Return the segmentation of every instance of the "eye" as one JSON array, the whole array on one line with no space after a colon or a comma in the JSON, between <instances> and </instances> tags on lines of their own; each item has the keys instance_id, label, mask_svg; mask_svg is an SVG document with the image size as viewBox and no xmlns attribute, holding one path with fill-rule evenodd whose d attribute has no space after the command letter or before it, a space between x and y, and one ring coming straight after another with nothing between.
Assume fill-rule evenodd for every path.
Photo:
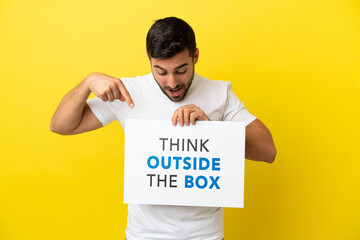
<instances>
[{"instance_id":1,"label":"eye","mask_svg":"<svg viewBox=\"0 0 360 240\"><path fill-rule=\"evenodd\" d=\"M176 73L181 74L182 74L186 73L186 70L182 71L181 72L179 71Z\"/></svg>"},{"instance_id":2,"label":"eye","mask_svg":"<svg viewBox=\"0 0 360 240\"><path fill-rule=\"evenodd\" d=\"M160 73L158 71L158 74L162 76L166 75L166 72Z\"/></svg>"}]
</instances>

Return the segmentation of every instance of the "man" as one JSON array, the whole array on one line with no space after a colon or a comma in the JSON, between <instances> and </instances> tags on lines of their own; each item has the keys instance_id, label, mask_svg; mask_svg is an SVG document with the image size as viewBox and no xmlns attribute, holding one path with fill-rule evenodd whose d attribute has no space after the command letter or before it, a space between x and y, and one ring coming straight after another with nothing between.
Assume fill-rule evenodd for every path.
<instances>
[{"instance_id":1,"label":"man","mask_svg":"<svg viewBox=\"0 0 360 240\"><path fill-rule=\"evenodd\" d=\"M243 121L246 125L246 140L245 157L249 159L271 163L275 160L276 150L270 132L262 122L249 113L233 92L229 82L208 80L196 74L194 69L199 57L199 50L196 46L194 31L184 20L173 17L157 20L149 30L147 37L147 52L151 67L152 73L134 78L124 78L120 79L100 73L91 73L62 99L51 121L51 131L64 135L81 133L99 128L106 125L115 120L119 121L125 129L125 118L162 119L171 119L174 125L187 126L196 122L205 120L220 121ZM129 204L128 211L128 223L126 234L127 240L152 239L223 239L223 208L171 206L143 205ZM98 97L87 100L91 91Z\"/></svg>"}]
</instances>

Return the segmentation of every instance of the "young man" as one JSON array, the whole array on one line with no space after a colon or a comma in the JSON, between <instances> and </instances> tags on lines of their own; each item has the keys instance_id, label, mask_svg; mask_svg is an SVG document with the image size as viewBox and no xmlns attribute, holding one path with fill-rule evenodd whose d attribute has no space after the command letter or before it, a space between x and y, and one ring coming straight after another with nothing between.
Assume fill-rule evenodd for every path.
<instances>
[{"instance_id":1,"label":"young man","mask_svg":"<svg viewBox=\"0 0 360 240\"><path fill-rule=\"evenodd\" d=\"M275 160L276 150L270 132L263 123L247 111L241 102L232 91L230 82L214 81L202 77L196 74L194 69L199 57L199 50L196 46L194 31L184 20L173 17L157 20L149 30L147 37L147 52L151 67L152 73L134 78L124 78L120 79L100 73L92 73L85 77L82 82L67 94L62 100L54 114L51 123L51 130L62 135L76 134L96 129L106 125L115 120L119 121L125 129L125 118L160 119L172 120L173 125L187 126L198 121L242 121L246 123L246 140L245 157L249 159L271 163ZM223 208L170 206L146 205L129 204L128 211L128 223L126 234L127 240L152 239L223 239ZM88 96L92 92L98 97L88 100Z\"/></svg>"}]
</instances>

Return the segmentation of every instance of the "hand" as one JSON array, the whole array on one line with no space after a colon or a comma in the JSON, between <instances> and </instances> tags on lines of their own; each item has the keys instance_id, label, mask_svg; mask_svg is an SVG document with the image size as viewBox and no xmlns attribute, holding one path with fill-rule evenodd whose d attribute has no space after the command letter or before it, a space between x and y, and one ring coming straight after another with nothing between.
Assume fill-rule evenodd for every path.
<instances>
[{"instance_id":1,"label":"hand","mask_svg":"<svg viewBox=\"0 0 360 240\"><path fill-rule=\"evenodd\" d=\"M199 121L205 120L209 121L210 120L207 116L200 108L195 105L191 104L193 105L186 105L179 108L174 112L172 119L172 123L175 127L178 121L180 126L185 126L183 125L189 126L191 121L191 125L195 125L196 120L201 120Z\"/></svg>"},{"instance_id":2,"label":"hand","mask_svg":"<svg viewBox=\"0 0 360 240\"><path fill-rule=\"evenodd\" d=\"M134 104L130 95L123 83L120 79L101 73L91 73L85 78L83 82L88 88L91 91L98 97L104 101L108 101L113 102L116 98L123 102L125 101L128 103L129 107L133 108Z\"/></svg>"}]
</instances>

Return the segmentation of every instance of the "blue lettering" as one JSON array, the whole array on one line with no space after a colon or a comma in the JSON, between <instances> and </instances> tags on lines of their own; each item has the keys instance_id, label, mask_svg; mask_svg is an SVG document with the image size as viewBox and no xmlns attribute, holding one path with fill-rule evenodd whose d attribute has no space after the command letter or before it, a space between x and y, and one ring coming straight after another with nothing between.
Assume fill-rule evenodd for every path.
<instances>
[{"instance_id":1,"label":"blue lettering","mask_svg":"<svg viewBox=\"0 0 360 240\"><path fill-rule=\"evenodd\" d=\"M162 160L162 165L163 169L169 169L171 165L171 157L168 157L168 164L169 165L165 166L165 157L162 156L161 158Z\"/></svg>"},{"instance_id":2,"label":"blue lettering","mask_svg":"<svg viewBox=\"0 0 360 240\"><path fill-rule=\"evenodd\" d=\"M147 164L149 168L154 169L158 167L159 165L159 159L155 156L150 156L148 159ZM152 159L156 160L155 161L155 165L152 165L151 162Z\"/></svg>"},{"instance_id":3,"label":"blue lettering","mask_svg":"<svg viewBox=\"0 0 360 240\"><path fill-rule=\"evenodd\" d=\"M181 158L183 157L173 157L173 158L176 162L176 169L179 169L179 160L183 159Z\"/></svg>"},{"instance_id":4,"label":"blue lettering","mask_svg":"<svg viewBox=\"0 0 360 240\"><path fill-rule=\"evenodd\" d=\"M212 170L215 171L220 171L220 158L212 158Z\"/></svg>"},{"instance_id":5,"label":"blue lettering","mask_svg":"<svg viewBox=\"0 0 360 240\"><path fill-rule=\"evenodd\" d=\"M216 189L220 189L219 185L217 184L217 180L218 181L220 177L218 175L215 179L211 176L210 175L210 179L212 182L209 188L210 189L212 189L215 185Z\"/></svg>"},{"instance_id":6,"label":"blue lettering","mask_svg":"<svg viewBox=\"0 0 360 240\"><path fill-rule=\"evenodd\" d=\"M187 175L185 175L185 188L192 188L194 185L193 180L193 176Z\"/></svg>"},{"instance_id":7,"label":"blue lettering","mask_svg":"<svg viewBox=\"0 0 360 240\"><path fill-rule=\"evenodd\" d=\"M207 182L208 182L206 177L204 176L198 176L196 179L196 186L201 189L203 189L207 186ZM200 185L199 181L201 180L202 178L204 182L203 185Z\"/></svg>"},{"instance_id":8,"label":"blue lettering","mask_svg":"<svg viewBox=\"0 0 360 240\"><path fill-rule=\"evenodd\" d=\"M209 168L210 162L207 158L204 158L200 157L199 160L199 170L207 170ZM206 164L206 166L203 166L203 162L207 163Z\"/></svg>"},{"instance_id":9,"label":"blue lettering","mask_svg":"<svg viewBox=\"0 0 360 240\"><path fill-rule=\"evenodd\" d=\"M191 167L191 163L190 165L189 160L191 160L191 158L189 157L185 157L183 160L183 161L186 166L183 167L184 170L189 170Z\"/></svg>"}]
</instances>

